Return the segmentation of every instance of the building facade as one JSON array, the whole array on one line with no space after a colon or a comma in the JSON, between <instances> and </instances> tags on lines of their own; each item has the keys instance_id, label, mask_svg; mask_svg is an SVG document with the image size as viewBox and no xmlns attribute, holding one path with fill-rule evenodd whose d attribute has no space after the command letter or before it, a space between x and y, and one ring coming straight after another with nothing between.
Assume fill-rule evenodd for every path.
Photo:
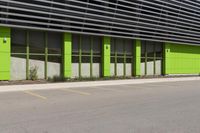
<instances>
[{"instance_id":1,"label":"building facade","mask_svg":"<svg viewBox=\"0 0 200 133\"><path fill-rule=\"evenodd\" d=\"M199 12L200 2L197 0L190 1L186 0L136 0L132 1L128 0L28 0L0 0L0 80L22 80L30 78L30 70L36 66L39 79L46 79L49 77L58 76L68 78L95 77L124 76L124 77L156 75L191 74L200 74L200 14Z\"/></svg>"}]
</instances>

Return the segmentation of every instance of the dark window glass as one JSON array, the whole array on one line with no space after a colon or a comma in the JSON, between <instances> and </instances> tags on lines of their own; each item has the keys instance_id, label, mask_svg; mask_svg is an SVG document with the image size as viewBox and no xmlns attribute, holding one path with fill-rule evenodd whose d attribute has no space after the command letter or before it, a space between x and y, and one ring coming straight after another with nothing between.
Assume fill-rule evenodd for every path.
<instances>
[{"instance_id":1,"label":"dark window glass","mask_svg":"<svg viewBox=\"0 0 200 133\"><path fill-rule=\"evenodd\" d=\"M126 63L132 63L132 58L126 58Z\"/></svg>"},{"instance_id":2,"label":"dark window glass","mask_svg":"<svg viewBox=\"0 0 200 133\"><path fill-rule=\"evenodd\" d=\"M150 57L154 57L154 51L155 43L154 42L146 41L146 46L147 56Z\"/></svg>"},{"instance_id":3,"label":"dark window glass","mask_svg":"<svg viewBox=\"0 0 200 133\"><path fill-rule=\"evenodd\" d=\"M164 44L160 43L156 45L156 57L162 58L163 54L163 45Z\"/></svg>"},{"instance_id":4,"label":"dark window glass","mask_svg":"<svg viewBox=\"0 0 200 133\"><path fill-rule=\"evenodd\" d=\"M146 46L145 41L142 41L141 50L141 57L145 57L145 51L146 47L145 49Z\"/></svg>"},{"instance_id":5,"label":"dark window glass","mask_svg":"<svg viewBox=\"0 0 200 133\"><path fill-rule=\"evenodd\" d=\"M48 56L48 62L50 62L61 63L62 61L61 56Z\"/></svg>"},{"instance_id":6,"label":"dark window glass","mask_svg":"<svg viewBox=\"0 0 200 133\"><path fill-rule=\"evenodd\" d=\"M111 54L114 54L115 52L115 38L112 38L111 41Z\"/></svg>"},{"instance_id":7,"label":"dark window glass","mask_svg":"<svg viewBox=\"0 0 200 133\"><path fill-rule=\"evenodd\" d=\"M85 53L90 53L91 45L91 37L87 35L83 35L82 37L81 35L81 41L82 39L81 44L82 52Z\"/></svg>"},{"instance_id":8,"label":"dark window glass","mask_svg":"<svg viewBox=\"0 0 200 133\"><path fill-rule=\"evenodd\" d=\"M18 54L14 55L10 55L13 57L21 58L22 59L26 59L26 55L21 55Z\"/></svg>"},{"instance_id":9,"label":"dark window glass","mask_svg":"<svg viewBox=\"0 0 200 133\"><path fill-rule=\"evenodd\" d=\"M154 58L147 58L147 62L153 62L154 60Z\"/></svg>"},{"instance_id":10,"label":"dark window glass","mask_svg":"<svg viewBox=\"0 0 200 133\"><path fill-rule=\"evenodd\" d=\"M96 36L91 37L93 38L93 52L95 53L99 53L100 55L101 51L102 39L103 38Z\"/></svg>"},{"instance_id":11,"label":"dark window glass","mask_svg":"<svg viewBox=\"0 0 200 133\"><path fill-rule=\"evenodd\" d=\"M79 63L79 57L77 56L72 56L72 63Z\"/></svg>"},{"instance_id":12,"label":"dark window glass","mask_svg":"<svg viewBox=\"0 0 200 133\"><path fill-rule=\"evenodd\" d=\"M141 58L141 63L144 63L145 62L145 58Z\"/></svg>"},{"instance_id":13,"label":"dark window glass","mask_svg":"<svg viewBox=\"0 0 200 133\"><path fill-rule=\"evenodd\" d=\"M11 44L12 42L11 47L11 53L22 53L26 54L26 31L24 30L16 29L12 29L11 34Z\"/></svg>"},{"instance_id":14,"label":"dark window glass","mask_svg":"<svg viewBox=\"0 0 200 133\"><path fill-rule=\"evenodd\" d=\"M82 63L90 63L90 57L89 56L86 56L82 57Z\"/></svg>"},{"instance_id":15,"label":"dark window glass","mask_svg":"<svg viewBox=\"0 0 200 133\"><path fill-rule=\"evenodd\" d=\"M72 39L72 50L73 54L77 54L79 50L80 36L80 35L73 34Z\"/></svg>"},{"instance_id":16,"label":"dark window glass","mask_svg":"<svg viewBox=\"0 0 200 133\"><path fill-rule=\"evenodd\" d=\"M116 48L117 54L122 55L123 55L124 51L124 40L122 39L118 39L117 37L115 44L116 44Z\"/></svg>"},{"instance_id":17,"label":"dark window glass","mask_svg":"<svg viewBox=\"0 0 200 133\"><path fill-rule=\"evenodd\" d=\"M45 57L40 55L30 55L30 59L42 61L45 61Z\"/></svg>"},{"instance_id":18,"label":"dark window glass","mask_svg":"<svg viewBox=\"0 0 200 133\"><path fill-rule=\"evenodd\" d=\"M30 53L37 53L44 54L45 50L44 47L45 49L45 34L44 32L36 31L30 31L30 36L28 37L30 37L29 41L30 49Z\"/></svg>"},{"instance_id":19,"label":"dark window glass","mask_svg":"<svg viewBox=\"0 0 200 133\"><path fill-rule=\"evenodd\" d=\"M101 58L99 57L93 57L93 63L101 63Z\"/></svg>"},{"instance_id":20,"label":"dark window glass","mask_svg":"<svg viewBox=\"0 0 200 133\"><path fill-rule=\"evenodd\" d=\"M124 63L124 58L118 58L117 61L117 63Z\"/></svg>"},{"instance_id":21,"label":"dark window glass","mask_svg":"<svg viewBox=\"0 0 200 133\"><path fill-rule=\"evenodd\" d=\"M56 33L52 32L49 32L48 35L48 42L47 40L48 46L48 53L51 54L60 54L61 56L61 47L63 43L62 42L62 34L58 33L54 32Z\"/></svg>"},{"instance_id":22,"label":"dark window glass","mask_svg":"<svg viewBox=\"0 0 200 133\"><path fill-rule=\"evenodd\" d=\"M127 55L132 55L133 51L133 41L128 39L126 39L125 42L125 50Z\"/></svg>"},{"instance_id":23,"label":"dark window glass","mask_svg":"<svg viewBox=\"0 0 200 133\"><path fill-rule=\"evenodd\" d=\"M115 63L115 58L113 57L111 57L111 63Z\"/></svg>"}]
</instances>

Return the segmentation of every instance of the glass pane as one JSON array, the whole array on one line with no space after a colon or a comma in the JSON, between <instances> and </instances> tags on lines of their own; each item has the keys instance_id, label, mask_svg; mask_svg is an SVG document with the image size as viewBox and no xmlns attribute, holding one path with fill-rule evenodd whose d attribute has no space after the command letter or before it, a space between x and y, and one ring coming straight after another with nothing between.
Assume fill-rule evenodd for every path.
<instances>
[{"instance_id":1,"label":"glass pane","mask_svg":"<svg viewBox=\"0 0 200 133\"><path fill-rule=\"evenodd\" d=\"M51 54L61 54L61 50L62 40L62 34L54 32L49 32L48 35L48 42L47 40L48 44L48 53Z\"/></svg>"},{"instance_id":2,"label":"glass pane","mask_svg":"<svg viewBox=\"0 0 200 133\"><path fill-rule=\"evenodd\" d=\"M82 43L81 44L82 52L85 53L90 53L91 43L91 37L87 35L82 35L84 36L81 36Z\"/></svg>"},{"instance_id":3,"label":"glass pane","mask_svg":"<svg viewBox=\"0 0 200 133\"><path fill-rule=\"evenodd\" d=\"M36 31L30 31L30 43L29 41L30 49L30 53L43 53L45 52L44 48L45 44L45 34L44 32Z\"/></svg>"},{"instance_id":4,"label":"glass pane","mask_svg":"<svg viewBox=\"0 0 200 133\"><path fill-rule=\"evenodd\" d=\"M45 60L44 56L38 55L30 55L30 59L41 61L45 61Z\"/></svg>"},{"instance_id":5,"label":"glass pane","mask_svg":"<svg viewBox=\"0 0 200 133\"><path fill-rule=\"evenodd\" d=\"M126 58L126 63L132 63L132 58Z\"/></svg>"},{"instance_id":6,"label":"glass pane","mask_svg":"<svg viewBox=\"0 0 200 133\"><path fill-rule=\"evenodd\" d=\"M163 44L162 43L158 43L156 46L156 57L158 57L162 58L163 54Z\"/></svg>"},{"instance_id":7,"label":"glass pane","mask_svg":"<svg viewBox=\"0 0 200 133\"><path fill-rule=\"evenodd\" d=\"M112 38L111 41L111 54L114 54L115 52L115 38Z\"/></svg>"},{"instance_id":8,"label":"glass pane","mask_svg":"<svg viewBox=\"0 0 200 133\"><path fill-rule=\"evenodd\" d=\"M123 54L124 52L124 46L123 48L124 43L124 39L117 38L116 41L116 50L118 54Z\"/></svg>"},{"instance_id":9,"label":"glass pane","mask_svg":"<svg viewBox=\"0 0 200 133\"><path fill-rule=\"evenodd\" d=\"M99 53L100 55L101 51L102 38L97 36L93 36L93 52L95 53Z\"/></svg>"},{"instance_id":10,"label":"glass pane","mask_svg":"<svg viewBox=\"0 0 200 133\"><path fill-rule=\"evenodd\" d=\"M86 56L82 57L82 63L90 63L90 57L89 56Z\"/></svg>"},{"instance_id":11,"label":"glass pane","mask_svg":"<svg viewBox=\"0 0 200 133\"><path fill-rule=\"evenodd\" d=\"M145 41L142 41L141 50L141 56L144 57L145 57L145 49L146 45Z\"/></svg>"},{"instance_id":12,"label":"glass pane","mask_svg":"<svg viewBox=\"0 0 200 133\"><path fill-rule=\"evenodd\" d=\"M145 62L145 58L141 58L141 63L144 63Z\"/></svg>"},{"instance_id":13,"label":"glass pane","mask_svg":"<svg viewBox=\"0 0 200 133\"><path fill-rule=\"evenodd\" d=\"M133 51L133 41L129 39L126 39L125 42L125 50L127 54L128 55L132 55Z\"/></svg>"},{"instance_id":14,"label":"glass pane","mask_svg":"<svg viewBox=\"0 0 200 133\"><path fill-rule=\"evenodd\" d=\"M115 63L115 58L113 57L111 57L111 63Z\"/></svg>"},{"instance_id":15,"label":"glass pane","mask_svg":"<svg viewBox=\"0 0 200 133\"><path fill-rule=\"evenodd\" d=\"M78 53L79 49L78 51L79 47L79 40L80 42L79 38L80 40L80 35L73 34L72 41L72 52L74 53Z\"/></svg>"},{"instance_id":16,"label":"glass pane","mask_svg":"<svg viewBox=\"0 0 200 133\"><path fill-rule=\"evenodd\" d=\"M117 61L117 63L124 63L124 58L118 58Z\"/></svg>"},{"instance_id":17,"label":"glass pane","mask_svg":"<svg viewBox=\"0 0 200 133\"><path fill-rule=\"evenodd\" d=\"M147 48L146 47L147 52L147 56L150 57L154 57L154 50L155 42L147 41L146 40L146 44Z\"/></svg>"},{"instance_id":18,"label":"glass pane","mask_svg":"<svg viewBox=\"0 0 200 133\"><path fill-rule=\"evenodd\" d=\"M48 56L48 62L50 62L61 63L62 61L61 60L61 56Z\"/></svg>"},{"instance_id":19,"label":"glass pane","mask_svg":"<svg viewBox=\"0 0 200 133\"><path fill-rule=\"evenodd\" d=\"M12 42L11 47L11 53L26 53L26 31L24 30L16 29L12 29L11 34L11 44Z\"/></svg>"},{"instance_id":20,"label":"glass pane","mask_svg":"<svg viewBox=\"0 0 200 133\"><path fill-rule=\"evenodd\" d=\"M99 57L93 57L93 63L101 63L101 58Z\"/></svg>"},{"instance_id":21,"label":"glass pane","mask_svg":"<svg viewBox=\"0 0 200 133\"><path fill-rule=\"evenodd\" d=\"M79 57L77 56L72 56L72 63L79 63Z\"/></svg>"}]
</instances>

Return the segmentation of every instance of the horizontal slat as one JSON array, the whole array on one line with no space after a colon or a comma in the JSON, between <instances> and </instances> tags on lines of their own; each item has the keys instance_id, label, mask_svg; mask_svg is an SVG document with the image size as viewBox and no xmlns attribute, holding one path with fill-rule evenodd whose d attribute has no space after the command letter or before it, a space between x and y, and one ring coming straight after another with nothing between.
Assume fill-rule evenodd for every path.
<instances>
[{"instance_id":1,"label":"horizontal slat","mask_svg":"<svg viewBox=\"0 0 200 133\"><path fill-rule=\"evenodd\" d=\"M34 0L30 1L18 0L0 0L0 25L13 27L54 31L61 32L67 32L87 34L98 35L105 35L109 36L127 38L160 41L164 42L165 41L176 43L200 45L200 17L199 8L200 2L195 0L193 1L181 0L183 1L175 0L166 1L156 0L137 0L133 1L125 0L115 0L111 1L107 0L95 0L91 1L85 0Z\"/></svg>"}]
</instances>

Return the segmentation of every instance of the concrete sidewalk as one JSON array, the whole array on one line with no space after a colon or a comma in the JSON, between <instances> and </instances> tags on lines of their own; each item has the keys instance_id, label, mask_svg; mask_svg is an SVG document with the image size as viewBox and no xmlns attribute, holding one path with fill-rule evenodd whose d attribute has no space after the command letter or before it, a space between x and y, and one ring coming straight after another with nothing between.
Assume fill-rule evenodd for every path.
<instances>
[{"instance_id":1,"label":"concrete sidewalk","mask_svg":"<svg viewBox=\"0 0 200 133\"><path fill-rule=\"evenodd\" d=\"M35 90L45 90L54 89L71 88L76 88L87 87L104 86L118 85L135 84L141 84L152 83L169 82L187 81L191 81L200 80L200 77L184 77L180 78L165 78L147 79L137 79L119 80L114 80L100 81L96 81L78 82L72 82L58 83L40 84L22 85L14 85L0 86L0 92L13 92L18 91Z\"/></svg>"}]
</instances>

